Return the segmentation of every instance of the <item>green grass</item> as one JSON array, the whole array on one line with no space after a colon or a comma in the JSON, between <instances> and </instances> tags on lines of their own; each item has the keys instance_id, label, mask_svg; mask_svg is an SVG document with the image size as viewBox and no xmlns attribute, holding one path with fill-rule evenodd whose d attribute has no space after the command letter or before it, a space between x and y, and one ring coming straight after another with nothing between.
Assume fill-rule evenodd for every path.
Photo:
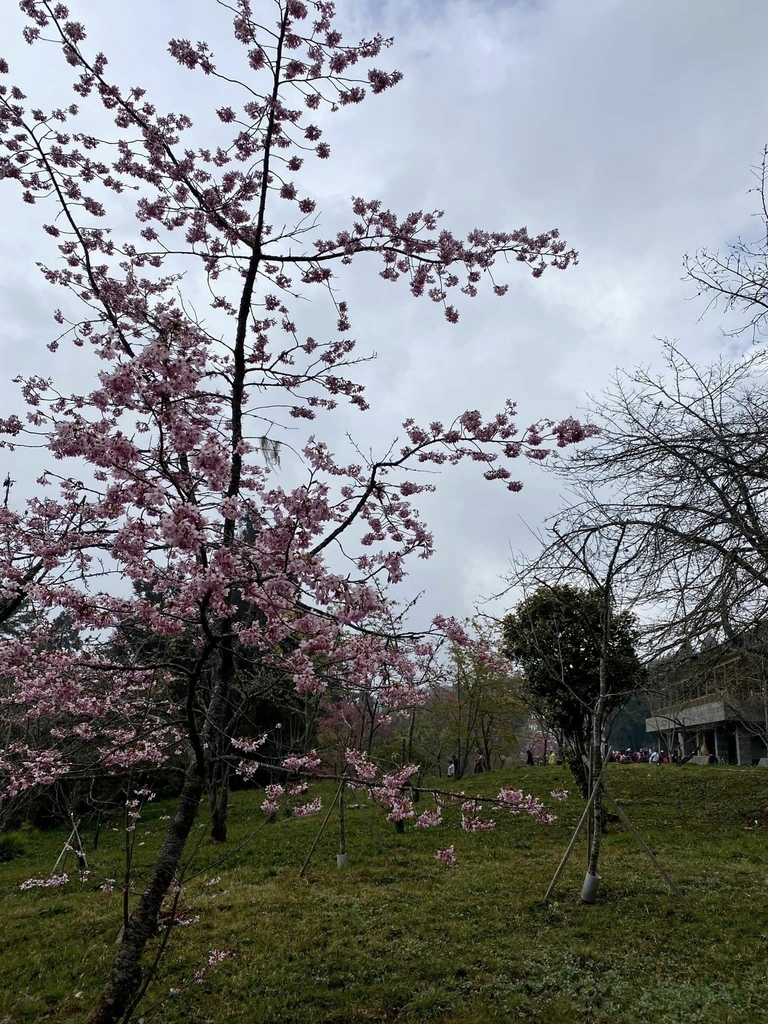
<instances>
[{"instance_id":1,"label":"green grass","mask_svg":"<svg viewBox=\"0 0 768 1024\"><path fill-rule=\"evenodd\" d=\"M190 881L181 901L200 922L174 930L159 972L136 1019L183 1024L326 1024L348 1022L448 1022L462 1024L521 1021L567 1024L637 1021L643 1024L712 1024L759 1021L768 1005L768 918L766 908L768 799L766 770L704 766L630 766L611 767L607 783L657 856L691 900L693 912L684 911L622 825L612 825L603 845L599 902L591 908L578 902L586 859L582 840L549 905L542 898L584 804L577 797L559 808L561 820L547 828L499 812L497 831L468 837L461 830L454 810L437 829L398 835L377 810L370 815L387 851L379 855L359 809L347 812L350 870L335 869L336 836L329 826L302 881L296 876L322 818L279 820L237 849L262 820L259 793L235 793L232 802L230 843L224 848L207 843L204 824L197 831L193 867L202 873ZM19 891L23 879L49 874L67 834L24 829L16 836L23 851L0 867L2 910L0 941L5 986L0 988L0 1024L81 1020L99 990L113 953L121 919L121 893L99 890L104 876L122 878L120 821L103 829L98 850L93 853L93 824L84 835L93 875L87 883L77 881L72 858L66 866L74 880L62 889ZM564 769L535 768L499 772L462 781L464 790L492 795L507 783L545 797L558 784L574 789ZM139 889L162 834L167 806L149 806L139 827L136 882ZM230 949L237 955L207 974L202 985L191 980L212 949ZM434 850L454 843L459 865L449 869L434 860ZM212 862L231 852L224 865Z\"/></svg>"}]
</instances>

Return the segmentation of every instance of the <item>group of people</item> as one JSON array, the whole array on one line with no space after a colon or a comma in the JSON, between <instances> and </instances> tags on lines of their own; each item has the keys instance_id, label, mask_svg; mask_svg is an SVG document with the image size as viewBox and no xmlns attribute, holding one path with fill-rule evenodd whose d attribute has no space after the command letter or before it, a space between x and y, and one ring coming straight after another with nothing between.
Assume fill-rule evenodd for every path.
<instances>
[{"instance_id":1,"label":"group of people","mask_svg":"<svg viewBox=\"0 0 768 1024\"><path fill-rule=\"evenodd\" d=\"M630 764L634 763L649 764L656 764L679 763L680 755L678 749L669 754L665 751L652 748L643 748L639 750L633 750L628 747L625 751L617 750L611 751L608 756L608 762L613 763ZM537 761L534 756L533 750L529 748L526 752L526 763L528 767L534 766L538 763L557 767L563 763L559 750L553 750ZM472 766L474 774L478 774L488 770L485 755L478 749ZM458 758L455 754L450 760L447 770L447 777L452 778L462 775ZM714 755L710 755L710 763L718 763Z\"/></svg>"},{"instance_id":2,"label":"group of people","mask_svg":"<svg viewBox=\"0 0 768 1024\"><path fill-rule=\"evenodd\" d=\"M651 764L672 763L677 763L678 756L676 751L671 756L664 751L658 751L652 748L648 749L633 750L628 747L625 751L615 750L610 753L608 758L609 762L626 764L635 763Z\"/></svg>"},{"instance_id":3,"label":"group of people","mask_svg":"<svg viewBox=\"0 0 768 1024\"><path fill-rule=\"evenodd\" d=\"M475 754L473 770L475 775L488 770L485 755L478 749ZM457 756L453 755L450 760L447 770L447 776L450 778L459 777L461 773L459 760Z\"/></svg>"},{"instance_id":4,"label":"group of people","mask_svg":"<svg viewBox=\"0 0 768 1024\"><path fill-rule=\"evenodd\" d=\"M636 763L651 764L672 763L678 763L679 757L677 750L670 755L663 751L658 751L652 748L636 750L628 748L624 751L618 750L611 751L608 756L608 762L625 764ZM538 763L553 766L563 764L559 751L554 750L542 759L536 760L532 750L528 749L526 753L526 765L530 767Z\"/></svg>"}]
</instances>

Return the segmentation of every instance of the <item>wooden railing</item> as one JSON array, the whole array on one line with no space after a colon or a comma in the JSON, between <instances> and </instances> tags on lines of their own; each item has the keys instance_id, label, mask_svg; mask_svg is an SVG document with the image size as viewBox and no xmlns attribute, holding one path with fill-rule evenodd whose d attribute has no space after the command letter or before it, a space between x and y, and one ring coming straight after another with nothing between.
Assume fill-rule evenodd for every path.
<instances>
[{"instance_id":1,"label":"wooden railing","mask_svg":"<svg viewBox=\"0 0 768 1024\"><path fill-rule=\"evenodd\" d=\"M744 689L740 691L732 691L728 693L718 692L709 693L702 696L664 707L654 711L652 717L664 717L674 720L675 716L680 714L689 709L715 703L728 705L741 704L763 704L763 693Z\"/></svg>"}]
</instances>

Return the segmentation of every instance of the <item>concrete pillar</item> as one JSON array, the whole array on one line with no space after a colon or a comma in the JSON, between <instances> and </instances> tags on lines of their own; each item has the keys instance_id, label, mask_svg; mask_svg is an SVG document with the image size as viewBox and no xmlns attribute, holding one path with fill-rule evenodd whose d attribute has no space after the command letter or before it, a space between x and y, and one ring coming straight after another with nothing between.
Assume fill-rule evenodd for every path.
<instances>
[{"instance_id":1,"label":"concrete pillar","mask_svg":"<svg viewBox=\"0 0 768 1024\"><path fill-rule=\"evenodd\" d=\"M721 753L720 732L719 727L715 727L714 732L714 752L719 762L721 759Z\"/></svg>"},{"instance_id":2,"label":"concrete pillar","mask_svg":"<svg viewBox=\"0 0 768 1024\"><path fill-rule=\"evenodd\" d=\"M740 725L736 725L735 730L737 761L738 765L744 765L751 766L752 761L751 752L751 737L744 731Z\"/></svg>"}]
</instances>

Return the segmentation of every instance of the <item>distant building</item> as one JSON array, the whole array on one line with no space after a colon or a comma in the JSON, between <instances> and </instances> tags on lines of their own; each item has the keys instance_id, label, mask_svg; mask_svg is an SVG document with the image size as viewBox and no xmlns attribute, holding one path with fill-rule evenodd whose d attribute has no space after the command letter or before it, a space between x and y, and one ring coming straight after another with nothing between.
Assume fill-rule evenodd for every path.
<instances>
[{"instance_id":1,"label":"distant building","mask_svg":"<svg viewBox=\"0 0 768 1024\"><path fill-rule=\"evenodd\" d=\"M649 700L653 716L646 719L646 733L657 736L662 749L702 757L714 753L721 762L752 766L768 755L768 630L761 626L735 642L706 644L698 651L682 649L673 656L657 662L649 668Z\"/></svg>"}]
</instances>

